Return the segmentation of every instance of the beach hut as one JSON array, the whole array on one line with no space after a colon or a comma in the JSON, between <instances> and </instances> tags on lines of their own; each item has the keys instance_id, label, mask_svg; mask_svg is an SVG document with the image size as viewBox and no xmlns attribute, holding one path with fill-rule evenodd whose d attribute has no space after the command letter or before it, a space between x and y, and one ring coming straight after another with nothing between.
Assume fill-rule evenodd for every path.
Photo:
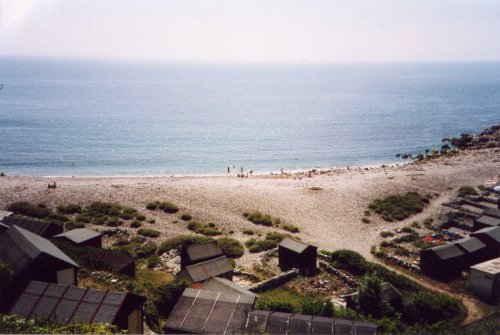
<instances>
[{"instance_id":1,"label":"beach hut","mask_svg":"<svg viewBox=\"0 0 500 335\"><path fill-rule=\"evenodd\" d=\"M174 307L165 323L164 329L164 333L169 334L203 333L214 334L240 334L244 332L247 313L253 306L255 297L242 294L230 293L218 291L205 290L186 288Z\"/></svg>"},{"instance_id":2,"label":"beach hut","mask_svg":"<svg viewBox=\"0 0 500 335\"><path fill-rule=\"evenodd\" d=\"M136 271L136 266L134 258L129 256L113 252L102 250L96 248L96 257L103 260L109 265L112 272L122 275L128 276L135 279Z\"/></svg>"},{"instance_id":3,"label":"beach hut","mask_svg":"<svg viewBox=\"0 0 500 335\"><path fill-rule=\"evenodd\" d=\"M500 226L500 218L498 218L491 216L486 215L482 215L482 216L474 220L473 227L474 232L483 228L494 227Z\"/></svg>"},{"instance_id":4,"label":"beach hut","mask_svg":"<svg viewBox=\"0 0 500 335\"><path fill-rule=\"evenodd\" d=\"M188 266L179 273L178 276L188 280L195 284L200 283L212 277L222 277L232 281L233 271L235 270L225 255L218 258Z\"/></svg>"},{"instance_id":5,"label":"beach hut","mask_svg":"<svg viewBox=\"0 0 500 335\"><path fill-rule=\"evenodd\" d=\"M54 236L63 232L63 226L52 223L41 221L29 219L17 216L10 215L2 218L0 222L9 227L15 225L42 237L46 238L50 238Z\"/></svg>"},{"instance_id":6,"label":"beach hut","mask_svg":"<svg viewBox=\"0 0 500 335\"><path fill-rule=\"evenodd\" d=\"M460 276L461 273L464 268L466 259L466 252L456 245L454 244L449 244L422 250L420 253L420 267L423 273L431 277L442 280L449 280Z\"/></svg>"},{"instance_id":7,"label":"beach hut","mask_svg":"<svg viewBox=\"0 0 500 335\"><path fill-rule=\"evenodd\" d=\"M6 263L10 265L12 270L12 275L11 286L7 292L2 292L1 308L4 309L8 307L19 293L29 281L36 280L64 284L72 284L76 285L78 265L70 258L48 240L42 237L16 226L12 226L0 235L0 262Z\"/></svg>"},{"instance_id":8,"label":"beach hut","mask_svg":"<svg viewBox=\"0 0 500 335\"><path fill-rule=\"evenodd\" d=\"M315 271L317 268L316 260L317 262L317 247L292 239L286 237L279 245L279 265L282 270L286 270L292 268L296 268L311 271Z\"/></svg>"},{"instance_id":9,"label":"beach hut","mask_svg":"<svg viewBox=\"0 0 500 335\"><path fill-rule=\"evenodd\" d=\"M3 218L10 216L14 213L10 211L0 210L0 221L4 219Z\"/></svg>"},{"instance_id":10,"label":"beach hut","mask_svg":"<svg viewBox=\"0 0 500 335\"><path fill-rule=\"evenodd\" d=\"M488 208L483 211L483 215L486 215L491 217L498 218L500 219L500 209L498 209Z\"/></svg>"},{"instance_id":11,"label":"beach hut","mask_svg":"<svg viewBox=\"0 0 500 335\"><path fill-rule=\"evenodd\" d=\"M131 293L101 290L36 281L31 281L11 309L10 313L28 319L48 320L52 322L65 325L75 323L89 324L98 323L108 323L132 334L143 334L143 308L144 298Z\"/></svg>"},{"instance_id":12,"label":"beach hut","mask_svg":"<svg viewBox=\"0 0 500 335\"><path fill-rule=\"evenodd\" d=\"M488 254L490 259L500 257L500 227L491 227L487 228L484 228L474 232L469 235L477 238L487 245Z\"/></svg>"},{"instance_id":13,"label":"beach hut","mask_svg":"<svg viewBox=\"0 0 500 335\"><path fill-rule=\"evenodd\" d=\"M0 234L5 231L10 227L0 222Z\"/></svg>"},{"instance_id":14,"label":"beach hut","mask_svg":"<svg viewBox=\"0 0 500 335\"><path fill-rule=\"evenodd\" d=\"M278 335L299 334L344 334L375 335L377 330L377 326L371 323L317 316L298 314L257 310L253 310L248 313L247 320L245 324L245 334L274 334Z\"/></svg>"},{"instance_id":15,"label":"beach hut","mask_svg":"<svg viewBox=\"0 0 500 335\"><path fill-rule=\"evenodd\" d=\"M227 293L245 295L256 297L256 294L241 286L231 281L224 278L218 277L212 277L207 280L201 284L200 289Z\"/></svg>"},{"instance_id":16,"label":"beach hut","mask_svg":"<svg viewBox=\"0 0 500 335\"><path fill-rule=\"evenodd\" d=\"M181 250L181 269L183 269L187 266L206 261L214 259L220 257L224 255L222 249L216 241L206 243L194 244L184 246Z\"/></svg>"},{"instance_id":17,"label":"beach hut","mask_svg":"<svg viewBox=\"0 0 500 335\"><path fill-rule=\"evenodd\" d=\"M475 264L480 263L488 259L489 259L487 245L480 240L475 237L468 238L459 240L454 243L463 250L466 254L465 260L466 260L465 266L468 267Z\"/></svg>"},{"instance_id":18,"label":"beach hut","mask_svg":"<svg viewBox=\"0 0 500 335\"><path fill-rule=\"evenodd\" d=\"M79 246L92 246L98 248L102 248L102 234L93 230L86 228L80 228L78 229L74 229L54 236L54 238L64 239L64 240L68 241L73 244Z\"/></svg>"},{"instance_id":19,"label":"beach hut","mask_svg":"<svg viewBox=\"0 0 500 335\"><path fill-rule=\"evenodd\" d=\"M497 305L500 303L500 257L472 266L471 266L469 281L471 290L480 298Z\"/></svg>"}]
</instances>

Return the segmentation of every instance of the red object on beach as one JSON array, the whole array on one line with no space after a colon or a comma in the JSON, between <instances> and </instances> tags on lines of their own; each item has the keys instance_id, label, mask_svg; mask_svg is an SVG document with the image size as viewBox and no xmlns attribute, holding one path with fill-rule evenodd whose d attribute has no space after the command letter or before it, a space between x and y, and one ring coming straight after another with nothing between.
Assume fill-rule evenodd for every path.
<instances>
[{"instance_id":1,"label":"red object on beach","mask_svg":"<svg viewBox=\"0 0 500 335\"><path fill-rule=\"evenodd\" d=\"M428 236L427 236L423 238L423 241L432 243L433 241L434 243L434 239L432 237Z\"/></svg>"}]
</instances>

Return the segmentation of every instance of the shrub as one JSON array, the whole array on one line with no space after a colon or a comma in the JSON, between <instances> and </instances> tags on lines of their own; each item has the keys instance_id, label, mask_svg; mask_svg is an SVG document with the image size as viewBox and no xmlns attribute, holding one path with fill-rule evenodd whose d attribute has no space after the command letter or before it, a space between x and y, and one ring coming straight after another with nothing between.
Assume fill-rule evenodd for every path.
<instances>
[{"instance_id":1,"label":"shrub","mask_svg":"<svg viewBox=\"0 0 500 335\"><path fill-rule=\"evenodd\" d=\"M267 240L257 240L252 244L250 244L249 249L250 253L255 253L263 251L266 251L277 247L277 243L275 241L269 240L265 239ZM251 240L247 241L248 242Z\"/></svg>"},{"instance_id":2,"label":"shrub","mask_svg":"<svg viewBox=\"0 0 500 335\"><path fill-rule=\"evenodd\" d=\"M256 233L251 229L243 229L242 232L243 234L248 235L253 235Z\"/></svg>"},{"instance_id":3,"label":"shrub","mask_svg":"<svg viewBox=\"0 0 500 335\"><path fill-rule=\"evenodd\" d=\"M370 219L366 217L363 217L362 220L363 223L370 223Z\"/></svg>"},{"instance_id":4,"label":"shrub","mask_svg":"<svg viewBox=\"0 0 500 335\"><path fill-rule=\"evenodd\" d=\"M146 216L142 215L143 214L139 214L135 216L135 220L142 221L146 220Z\"/></svg>"},{"instance_id":5,"label":"shrub","mask_svg":"<svg viewBox=\"0 0 500 335\"><path fill-rule=\"evenodd\" d=\"M209 237L197 235L181 235L164 241L160 245L157 251L159 255L174 249L180 249L184 246L194 244L202 243L206 242L213 241L213 239Z\"/></svg>"},{"instance_id":6,"label":"shrub","mask_svg":"<svg viewBox=\"0 0 500 335\"><path fill-rule=\"evenodd\" d=\"M8 210L13 212L16 214L21 214L27 216L41 219L46 218L51 214L51 210L47 208L43 204L35 205L31 204L27 202L17 202L9 205Z\"/></svg>"},{"instance_id":7,"label":"shrub","mask_svg":"<svg viewBox=\"0 0 500 335\"><path fill-rule=\"evenodd\" d=\"M133 214L127 213L121 213L117 216L120 218L124 220L131 220L133 218Z\"/></svg>"},{"instance_id":8,"label":"shrub","mask_svg":"<svg viewBox=\"0 0 500 335\"><path fill-rule=\"evenodd\" d=\"M267 226L272 226L273 224L273 219L270 215L262 213L258 211L254 211L256 212L246 212L242 214L250 221L256 224Z\"/></svg>"},{"instance_id":9,"label":"shrub","mask_svg":"<svg viewBox=\"0 0 500 335\"><path fill-rule=\"evenodd\" d=\"M58 212L65 214L75 214L81 211L81 206L74 204L68 204L66 205L59 205L57 208Z\"/></svg>"},{"instance_id":10,"label":"shrub","mask_svg":"<svg viewBox=\"0 0 500 335\"><path fill-rule=\"evenodd\" d=\"M156 222L154 218L150 218L152 219L148 219L148 223L153 224Z\"/></svg>"},{"instance_id":11,"label":"shrub","mask_svg":"<svg viewBox=\"0 0 500 335\"><path fill-rule=\"evenodd\" d=\"M414 221L411 223L411 227L419 229L421 228L420 224L416 221Z\"/></svg>"},{"instance_id":12,"label":"shrub","mask_svg":"<svg viewBox=\"0 0 500 335\"><path fill-rule=\"evenodd\" d=\"M405 219L414 214L420 213L423 209L423 207L429 203L429 199L420 195L416 192L409 192L403 195L391 195L384 198L374 200L369 206L370 209L381 215L384 220L390 222L395 220L400 221Z\"/></svg>"},{"instance_id":13,"label":"shrub","mask_svg":"<svg viewBox=\"0 0 500 335\"><path fill-rule=\"evenodd\" d=\"M146 205L146 209L150 210L154 210L158 209L158 207L159 203L157 202L150 202Z\"/></svg>"},{"instance_id":14,"label":"shrub","mask_svg":"<svg viewBox=\"0 0 500 335\"><path fill-rule=\"evenodd\" d=\"M166 213L175 213L179 211L179 210L178 206L170 202L161 202L158 206L158 208L162 210Z\"/></svg>"},{"instance_id":15,"label":"shrub","mask_svg":"<svg viewBox=\"0 0 500 335\"><path fill-rule=\"evenodd\" d=\"M133 220L130 225L131 228L138 228L142 226L142 223L141 222L137 220Z\"/></svg>"},{"instance_id":16,"label":"shrub","mask_svg":"<svg viewBox=\"0 0 500 335\"><path fill-rule=\"evenodd\" d=\"M211 223L213 224L206 225L194 220L192 220L188 222L187 228L199 234L205 235L208 236L212 236L221 235L222 233L221 231L216 228L215 229L215 224Z\"/></svg>"},{"instance_id":17,"label":"shrub","mask_svg":"<svg viewBox=\"0 0 500 335\"><path fill-rule=\"evenodd\" d=\"M170 283L165 284L156 286L152 288L151 292L151 296L154 297L153 302L157 311L158 311L160 315L169 315L182 293L188 286L186 282L182 280L177 279Z\"/></svg>"},{"instance_id":18,"label":"shrub","mask_svg":"<svg viewBox=\"0 0 500 335\"><path fill-rule=\"evenodd\" d=\"M440 294L435 292L424 291L422 292L412 294L405 298L403 304L403 320L410 324L433 324L440 321L445 320L451 321L455 320L456 323L460 323L465 316L465 311L463 306L457 299L444 294Z\"/></svg>"},{"instance_id":19,"label":"shrub","mask_svg":"<svg viewBox=\"0 0 500 335\"><path fill-rule=\"evenodd\" d=\"M156 253L157 249L157 245L153 242L149 242L145 244L139 244L135 250L135 258L141 259L146 258Z\"/></svg>"},{"instance_id":20,"label":"shrub","mask_svg":"<svg viewBox=\"0 0 500 335\"><path fill-rule=\"evenodd\" d=\"M300 313L308 315L314 315L328 317L332 317L333 313L333 306L332 302L328 299L320 299L307 296L302 300L300 309L301 309Z\"/></svg>"},{"instance_id":21,"label":"shrub","mask_svg":"<svg viewBox=\"0 0 500 335\"><path fill-rule=\"evenodd\" d=\"M299 233L299 228L293 225L287 224L286 224L282 226L283 229L292 233Z\"/></svg>"},{"instance_id":22,"label":"shrub","mask_svg":"<svg viewBox=\"0 0 500 335\"><path fill-rule=\"evenodd\" d=\"M389 237L395 236L394 235L394 233L389 231L381 231L380 234L380 236L384 238Z\"/></svg>"},{"instance_id":23,"label":"shrub","mask_svg":"<svg viewBox=\"0 0 500 335\"><path fill-rule=\"evenodd\" d=\"M154 238L160 236L161 232L157 230L153 229L145 228L140 228L137 233L142 236L144 236Z\"/></svg>"},{"instance_id":24,"label":"shrub","mask_svg":"<svg viewBox=\"0 0 500 335\"><path fill-rule=\"evenodd\" d=\"M146 264L147 268L151 269L155 268L161 264L161 261L158 255L155 255L157 254L151 256L147 259Z\"/></svg>"},{"instance_id":25,"label":"shrub","mask_svg":"<svg viewBox=\"0 0 500 335\"><path fill-rule=\"evenodd\" d=\"M433 220L432 218L428 218L423 221L423 223L424 227L428 229L432 229L433 228L432 223L433 225Z\"/></svg>"},{"instance_id":26,"label":"shrub","mask_svg":"<svg viewBox=\"0 0 500 335\"><path fill-rule=\"evenodd\" d=\"M463 186L459 188L458 193L458 197L465 197L471 195L478 195L478 193L473 187L469 186Z\"/></svg>"},{"instance_id":27,"label":"shrub","mask_svg":"<svg viewBox=\"0 0 500 335\"><path fill-rule=\"evenodd\" d=\"M405 233L417 235L418 233L412 228L408 226L404 226L406 227L403 227L401 231Z\"/></svg>"},{"instance_id":28,"label":"shrub","mask_svg":"<svg viewBox=\"0 0 500 335\"><path fill-rule=\"evenodd\" d=\"M192 220L192 215L190 213L184 212L186 213L182 213L181 218L181 219L185 221L189 221Z\"/></svg>"},{"instance_id":29,"label":"shrub","mask_svg":"<svg viewBox=\"0 0 500 335\"><path fill-rule=\"evenodd\" d=\"M384 317L392 315L394 311L390 305L386 297L383 293L383 288L381 279L377 276L376 271L366 277L362 286L358 289L358 293L355 299L356 301L356 308L364 314L378 319Z\"/></svg>"},{"instance_id":30,"label":"shrub","mask_svg":"<svg viewBox=\"0 0 500 335\"><path fill-rule=\"evenodd\" d=\"M363 275L370 270L370 264L358 253L354 251L345 249L335 251L331 253L331 262L333 266L337 268L346 270L350 272L355 275Z\"/></svg>"},{"instance_id":31,"label":"shrub","mask_svg":"<svg viewBox=\"0 0 500 335\"><path fill-rule=\"evenodd\" d=\"M122 225L124 223L121 220L115 217L111 217L106 221L106 225L112 227L114 227Z\"/></svg>"},{"instance_id":32,"label":"shrub","mask_svg":"<svg viewBox=\"0 0 500 335\"><path fill-rule=\"evenodd\" d=\"M83 268L106 271L111 273L111 268L110 264L101 257L97 256L100 254L112 253L114 252L89 246L76 246L67 241L59 239L54 239L52 242L62 251Z\"/></svg>"},{"instance_id":33,"label":"shrub","mask_svg":"<svg viewBox=\"0 0 500 335\"><path fill-rule=\"evenodd\" d=\"M412 242L420 239L420 237L416 234L410 233L396 238L393 240L395 243L399 243Z\"/></svg>"},{"instance_id":34,"label":"shrub","mask_svg":"<svg viewBox=\"0 0 500 335\"><path fill-rule=\"evenodd\" d=\"M239 241L233 238L227 237L222 237L217 240L217 242L223 251L224 254L228 257L233 258L237 258L241 257L244 253L244 249L243 244Z\"/></svg>"}]
</instances>

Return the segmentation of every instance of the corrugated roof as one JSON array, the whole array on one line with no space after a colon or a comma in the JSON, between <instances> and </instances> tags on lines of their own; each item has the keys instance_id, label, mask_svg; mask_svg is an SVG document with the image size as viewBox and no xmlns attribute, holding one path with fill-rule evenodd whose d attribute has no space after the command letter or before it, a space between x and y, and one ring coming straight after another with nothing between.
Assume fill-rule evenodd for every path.
<instances>
[{"instance_id":1,"label":"corrugated roof","mask_svg":"<svg viewBox=\"0 0 500 335\"><path fill-rule=\"evenodd\" d=\"M310 246L315 248L317 247L312 246L296 240L288 238L285 238L279 245L282 247L289 249L298 253L301 253Z\"/></svg>"},{"instance_id":2,"label":"corrugated roof","mask_svg":"<svg viewBox=\"0 0 500 335\"><path fill-rule=\"evenodd\" d=\"M483 214L489 216L497 218L500 218L500 209L488 208L483 211Z\"/></svg>"},{"instance_id":3,"label":"corrugated roof","mask_svg":"<svg viewBox=\"0 0 500 335\"><path fill-rule=\"evenodd\" d=\"M471 269L474 269L479 270L485 272L489 274L496 275L500 274L500 257L493 259L482 263L471 266Z\"/></svg>"},{"instance_id":4,"label":"corrugated roof","mask_svg":"<svg viewBox=\"0 0 500 335\"><path fill-rule=\"evenodd\" d=\"M297 314L255 310L249 311L245 327L245 333L250 334L354 334L356 330L356 334L376 334L377 326L373 324L348 320L336 319L325 317Z\"/></svg>"},{"instance_id":5,"label":"corrugated roof","mask_svg":"<svg viewBox=\"0 0 500 335\"><path fill-rule=\"evenodd\" d=\"M1 222L9 226L15 225L31 232L38 235L46 237L53 237L49 236L55 232L60 232L64 229L53 223L46 222L35 220L25 218L16 216L7 216L2 219Z\"/></svg>"},{"instance_id":6,"label":"corrugated roof","mask_svg":"<svg viewBox=\"0 0 500 335\"><path fill-rule=\"evenodd\" d=\"M51 256L60 260L71 266L78 267L76 263L58 248L48 240L42 237L14 225L10 228L0 235L0 258L13 264L15 272L21 270L27 266L42 253Z\"/></svg>"},{"instance_id":7,"label":"corrugated roof","mask_svg":"<svg viewBox=\"0 0 500 335\"><path fill-rule=\"evenodd\" d=\"M469 253L470 253L486 248L486 244L485 244L475 237L470 237L472 238L468 238L456 241L455 243L459 246L465 251Z\"/></svg>"},{"instance_id":8,"label":"corrugated roof","mask_svg":"<svg viewBox=\"0 0 500 335\"><path fill-rule=\"evenodd\" d=\"M186 288L181 297L170 314L165 324L165 328L199 333L226 334L242 333L245 325L247 311L252 308L254 301L254 297L243 295Z\"/></svg>"},{"instance_id":9,"label":"corrugated roof","mask_svg":"<svg viewBox=\"0 0 500 335\"><path fill-rule=\"evenodd\" d=\"M491 216L485 215L484 215L475 220L478 222L485 225L492 226L492 227L500 225L500 219Z\"/></svg>"},{"instance_id":10,"label":"corrugated roof","mask_svg":"<svg viewBox=\"0 0 500 335\"><path fill-rule=\"evenodd\" d=\"M471 236L477 236L483 234L488 236L492 239L500 243L500 227L486 227L488 228L484 228L472 233Z\"/></svg>"},{"instance_id":11,"label":"corrugated roof","mask_svg":"<svg viewBox=\"0 0 500 335\"><path fill-rule=\"evenodd\" d=\"M459 248L459 247L454 244L448 244L446 245L438 246L433 248L424 250L424 251L428 250L433 252L437 255L442 259L449 259L462 256L466 253Z\"/></svg>"},{"instance_id":12,"label":"corrugated roof","mask_svg":"<svg viewBox=\"0 0 500 335\"><path fill-rule=\"evenodd\" d=\"M90 229L86 228L77 228L79 229L74 229L54 236L54 237L59 238L66 238L71 241L75 243L81 243L102 235L100 233Z\"/></svg>"},{"instance_id":13,"label":"corrugated roof","mask_svg":"<svg viewBox=\"0 0 500 335\"><path fill-rule=\"evenodd\" d=\"M229 262L226 256L223 256L218 258L204 262L199 263L188 266L184 269L189 276L193 282L200 282L205 280L211 277L215 277L231 271L233 270L233 266Z\"/></svg>"},{"instance_id":14,"label":"corrugated roof","mask_svg":"<svg viewBox=\"0 0 500 335\"><path fill-rule=\"evenodd\" d=\"M218 277L212 277L207 280L201 285L200 289L227 293L236 294L241 294L256 297L255 293L254 293L239 285L227 279Z\"/></svg>"},{"instance_id":15,"label":"corrugated roof","mask_svg":"<svg viewBox=\"0 0 500 335\"><path fill-rule=\"evenodd\" d=\"M37 281L32 281L21 295L12 308L10 313L29 319L37 318L43 320L50 320L56 323L64 324L75 323L113 323L129 293L107 291L48 283ZM139 302L142 298L136 296Z\"/></svg>"},{"instance_id":16,"label":"corrugated roof","mask_svg":"<svg viewBox=\"0 0 500 335\"><path fill-rule=\"evenodd\" d=\"M214 257L221 255L222 257L223 253L221 248L217 242L213 241L213 242L202 243L198 244L194 244L185 246L186 251L191 261L194 261L207 258Z\"/></svg>"}]
</instances>

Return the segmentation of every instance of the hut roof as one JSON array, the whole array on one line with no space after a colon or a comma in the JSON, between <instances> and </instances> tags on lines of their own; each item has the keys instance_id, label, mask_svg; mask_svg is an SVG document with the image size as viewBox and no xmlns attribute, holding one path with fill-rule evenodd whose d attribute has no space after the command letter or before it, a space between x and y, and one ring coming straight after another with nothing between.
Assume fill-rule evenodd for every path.
<instances>
[{"instance_id":1,"label":"hut roof","mask_svg":"<svg viewBox=\"0 0 500 335\"><path fill-rule=\"evenodd\" d=\"M0 220L1 220L5 217L11 216L14 213L10 211L0 210Z\"/></svg>"},{"instance_id":2,"label":"hut roof","mask_svg":"<svg viewBox=\"0 0 500 335\"><path fill-rule=\"evenodd\" d=\"M71 241L78 244L87 241L96 237L101 236L101 234L100 233L90 229L86 228L77 228L79 229L74 229L54 236L54 237L61 238L66 238Z\"/></svg>"},{"instance_id":3,"label":"hut roof","mask_svg":"<svg viewBox=\"0 0 500 335\"><path fill-rule=\"evenodd\" d=\"M207 258L224 255L222 250L218 243L214 241L210 242L197 244L193 244L185 246L185 249L191 261L194 261Z\"/></svg>"},{"instance_id":4,"label":"hut roof","mask_svg":"<svg viewBox=\"0 0 500 335\"><path fill-rule=\"evenodd\" d=\"M310 245L290 238L286 238L278 245L280 246L293 251L297 253L301 253L309 247L317 248L315 247Z\"/></svg>"},{"instance_id":5,"label":"hut roof","mask_svg":"<svg viewBox=\"0 0 500 335\"><path fill-rule=\"evenodd\" d=\"M355 328L358 334L376 334L377 325L349 320L336 319L325 317L297 314L276 312L255 310L248 313L245 329L245 333L256 334L265 334L269 333L276 334L348 334L355 333Z\"/></svg>"},{"instance_id":6,"label":"hut roof","mask_svg":"<svg viewBox=\"0 0 500 335\"><path fill-rule=\"evenodd\" d=\"M207 280L201 285L200 289L227 293L238 294L246 295L256 297L255 293L254 293L243 287L227 279L219 277L212 277Z\"/></svg>"},{"instance_id":7,"label":"hut roof","mask_svg":"<svg viewBox=\"0 0 500 335\"><path fill-rule=\"evenodd\" d=\"M16 226L12 226L4 233L0 235L0 259L10 262L13 266L13 269L15 273L24 269L29 266L29 264L41 254L46 254L68 264L69 266L78 267L76 263L58 248L48 240L42 237Z\"/></svg>"},{"instance_id":8,"label":"hut roof","mask_svg":"<svg viewBox=\"0 0 500 335\"><path fill-rule=\"evenodd\" d=\"M20 296L12 308L10 313L26 318L35 318L43 320L50 320L60 324L79 323L113 323L126 299L130 297L138 303L143 303L143 298L130 293L107 291L56 284L37 281L32 281Z\"/></svg>"},{"instance_id":9,"label":"hut roof","mask_svg":"<svg viewBox=\"0 0 500 335\"><path fill-rule=\"evenodd\" d=\"M500 218L500 209L488 208L483 211L483 215L486 215L491 217Z\"/></svg>"},{"instance_id":10,"label":"hut roof","mask_svg":"<svg viewBox=\"0 0 500 335\"><path fill-rule=\"evenodd\" d=\"M0 222L0 231L1 231L5 230L9 228L10 227Z\"/></svg>"},{"instance_id":11,"label":"hut roof","mask_svg":"<svg viewBox=\"0 0 500 335\"><path fill-rule=\"evenodd\" d=\"M470 235L472 236L485 235L498 242L499 244L500 242L500 226L496 227L489 227L478 230L475 232Z\"/></svg>"},{"instance_id":12,"label":"hut roof","mask_svg":"<svg viewBox=\"0 0 500 335\"><path fill-rule=\"evenodd\" d=\"M499 226L500 224L500 218L498 218L486 215L484 215L475 220L477 221L476 222L486 225L491 226Z\"/></svg>"},{"instance_id":13,"label":"hut roof","mask_svg":"<svg viewBox=\"0 0 500 335\"><path fill-rule=\"evenodd\" d=\"M500 257L481 263L471 266L471 269L474 269L494 275L500 274Z\"/></svg>"},{"instance_id":14,"label":"hut roof","mask_svg":"<svg viewBox=\"0 0 500 335\"><path fill-rule=\"evenodd\" d=\"M0 220L4 225L11 226L15 225L31 232L38 235L46 237L52 237L52 234L62 232L63 228L53 223L46 222L35 220L25 218L16 216L7 216Z\"/></svg>"},{"instance_id":15,"label":"hut roof","mask_svg":"<svg viewBox=\"0 0 500 335\"><path fill-rule=\"evenodd\" d=\"M226 256L222 256L222 257L199 263L188 266L183 270L187 273L193 282L200 282L205 280L211 277L215 277L222 274L229 272L233 270L233 266L229 262Z\"/></svg>"},{"instance_id":16,"label":"hut roof","mask_svg":"<svg viewBox=\"0 0 500 335\"><path fill-rule=\"evenodd\" d=\"M226 334L242 333L245 325L247 311L251 309L253 305L255 297L244 295L187 288L185 290L170 314L165 324L165 328L168 329L186 332L222 334Z\"/></svg>"},{"instance_id":17,"label":"hut roof","mask_svg":"<svg viewBox=\"0 0 500 335\"><path fill-rule=\"evenodd\" d=\"M446 259L450 259L461 256L465 255L465 252L460 249L457 245L453 244L446 244L448 245L437 246L430 249L427 249L422 252L432 252L438 256L440 258L444 260Z\"/></svg>"},{"instance_id":18,"label":"hut roof","mask_svg":"<svg viewBox=\"0 0 500 335\"><path fill-rule=\"evenodd\" d=\"M113 252L103 252L105 251L98 252L101 250L96 248L97 254L98 257L106 261L114 272L120 272L120 271L128 266L133 263L134 263L135 266L135 261L132 257L125 255Z\"/></svg>"},{"instance_id":19,"label":"hut roof","mask_svg":"<svg viewBox=\"0 0 500 335\"><path fill-rule=\"evenodd\" d=\"M482 249L486 247L486 244L485 244L475 237L470 237L472 238L468 238L457 241L455 243L465 251L469 253L471 253Z\"/></svg>"}]
</instances>

